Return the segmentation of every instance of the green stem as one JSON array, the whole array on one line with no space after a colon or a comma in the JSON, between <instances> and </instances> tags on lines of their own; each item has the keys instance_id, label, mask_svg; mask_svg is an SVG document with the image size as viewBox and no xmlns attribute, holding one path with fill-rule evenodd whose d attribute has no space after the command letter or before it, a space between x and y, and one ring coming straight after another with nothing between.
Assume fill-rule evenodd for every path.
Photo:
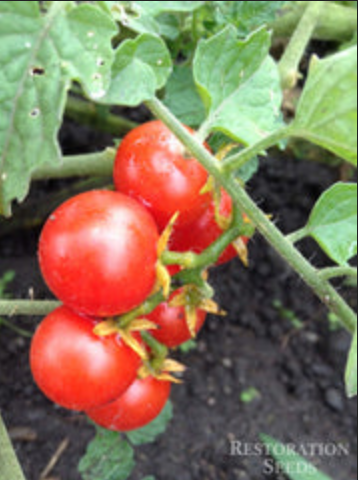
<instances>
[{"instance_id":1,"label":"green stem","mask_svg":"<svg viewBox=\"0 0 358 480\"><path fill-rule=\"evenodd\" d=\"M167 347L159 342L148 332L141 332L141 335L143 340L150 348L155 355L155 357L161 361L165 359L168 355L169 351Z\"/></svg>"},{"instance_id":2,"label":"green stem","mask_svg":"<svg viewBox=\"0 0 358 480\"><path fill-rule=\"evenodd\" d=\"M45 165L39 168L33 173L32 178L34 180L41 180L51 178L67 178L91 176L112 176L114 162L116 151L112 148L108 148L102 152L75 156L65 156L60 164L54 165Z\"/></svg>"},{"instance_id":3,"label":"green stem","mask_svg":"<svg viewBox=\"0 0 358 480\"><path fill-rule=\"evenodd\" d=\"M180 265L188 269L202 269L215 264L225 249L240 236L241 233L242 217L241 213L239 219L234 221L233 227L225 232L200 255L190 252L186 253L172 252L168 251L163 253L162 258L163 263L167 265Z\"/></svg>"},{"instance_id":4,"label":"green stem","mask_svg":"<svg viewBox=\"0 0 358 480\"><path fill-rule=\"evenodd\" d=\"M245 212L257 229L275 249L312 289L321 300L338 316L349 331L354 332L356 328L356 314L333 287L330 283L320 278L318 270L311 265L308 261L265 215L236 180L225 174L219 161L208 152L183 126L163 104L157 98L145 103L153 114L161 120L173 132L186 148L219 182L228 192L241 212Z\"/></svg>"},{"instance_id":5,"label":"green stem","mask_svg":"<svg viewBox=\"0 0 358 480\"><path fill-rule=\"evenodd\" d=\"M24 300L0 300L0 315L7 316L46 316L54 310L62 304L56 301L46 301L38 300L40 301Z\"/></svg>"},{"instance_id":6,"label":"green stem","mask_svg":"<svg viewBox=\"0 0 358 480\"><path fill-rule=\"evenodd\" d=\"M358 276L358 272L357 268L349 267L330 267L332 268L328 268L321 270L319 274L321 278L325 280L329 280L341 277L349 277L356 278L356 280Z\"/></svg>"},{"instance_id":7,"label":"green stem","mask_svg":"<svg viewBox=\"0 0 358 480\"><path fill-rule=\"evenodd\" d=\"M123 315L116 318L117 321L121 328L124 328L129 325L132 321L150 314L157 307L163 302L165 301L165 299L162 292L158 292L150 297L141 305L135 309Z\"/></svg>"},{"instance_id":8,"label":"green stem","mask_svg":"<svg viewBox=\"0 0 358 480\"><path fill-rule=\"evenodd\" d=\"M0 478L6 480L4 479L19 480L25 480L24 474L18 461L13 447L12 445L2 418L0 414Z\"/></svg>"},{"instance_id":9,"label":"green stem","mask_svg":"<svg viewBox=\"0 0 358 480\"><path fill-rule=\"evenodd\" d=\"M299 230L295 232L294 232L286 237L288 241L289 241L294 244L295 244L302 240L310 235L307 229L308 228L303 228Z\"/></svg>"},{"instance_id":10,"label":"green stem","mask_svg":"<svg viewBox=\"0 0 358 480\"><path fill-rule=\"evenodd\" d=\"M321 1L313 1L308 3L306 10L299 23L279 64L279 69L281 77L281 81L283 89L291 89L295 87L299 78L299 66L305 51L310 41L318 21L325 2Z\"/></svg>"},{"instance_id":11,"label":"green stem","mask_svg":"<svg viewBox=\"0 0 358 480\"><path fill-rule=\"evenodd\" d=\"M28 331L18 327L7 320L3 318L0 318L0 327L3 325L14 332L23 337L28 338L32 338L32 333L31 333Z\"/></svg>"},{"instance_id":12,"label":"green stem","mask_svg":"<svg viewBox=\"0 0 358 480\"><path fill-rule=\"evenodd\" d=\"M313 38L319 40L342 42L346 42L351 40L357 31L357 11L352 8L335 4L332 2L321 2L325 5L321 12L319 20L313 32ZM306 10L307 6L310 2L306 1L295 6L295 2L291 2L294 6L290 8L286 12L268 27L273 30L275 38L283 38L281 37L291 38L292 35Z\"/></svg>"},{"instance_id":13,"label":"green stem","mask_svg":"<svg viewBox=\"0 0 358 480\"><path fill-rule=\"evenodd\" d=\"M254 157L261 154L267 150L271 147L277 144L282 140L286 138L290 135L290 127L285 126L266 137L256 144L249 147L236 154L229 157L222 164L226 172L240 169Z\"/></svg>"},{"instance_id":14,"label":"green stem","mask_svg":"<svg viewBox=\"0 0 358 480\"><path fill-rule=\"evenodd\" d=\"M138 124L111 113L109 107L98 105L69 95L66 107L66 117L70 118L78 123L92 127L96 130L104 131L114 135L117 137L122 137L134 128L138 126Z\"/></svg>"}]
</instances>

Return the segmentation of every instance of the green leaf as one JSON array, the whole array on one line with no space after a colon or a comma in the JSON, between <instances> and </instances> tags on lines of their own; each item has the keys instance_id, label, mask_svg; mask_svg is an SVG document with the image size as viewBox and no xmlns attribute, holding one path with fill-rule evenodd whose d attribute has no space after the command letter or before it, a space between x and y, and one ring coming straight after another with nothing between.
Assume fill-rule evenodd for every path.
<instances>
[{"instance_id":1,"label":"green leaf","mask_svg":"<svg viewBox=\"0 0 358 480\"><path fill-rule=\"evenodd\" d=\"M277 12L288 2L284 1L244 1L228 2L219 1L215 2L217 8L216 15L216 19L219 24L226 24L231 23L237 27L239 34L245 36L256 28L272 21L276 18Z\"/></svg>"},{"instance_id":2,"label":"green leaf","mask_svg":"<svg viewBox=\"0 0 358 480\"><path fill-rule=\"evenodd\" d=\"M236 172L236 175L242 182L246 183L250 181L258 171L260 166L259 158L256 156L249 161L240 169Z\"/></svg>"},{"instance_id":3,"label":"green leaf","mask_svg":"<svg viewBox=\"0 0 358 480\"><path fill-rule=\"evenodd\" d=\"M167 106L181 122L192 127L198 127L205 120L205 112L204 107L195 85L191 68L187 66L176 66L167 84L164 102Z\"/></svg>"},{"instance_id":4,"label":"green leaf","mask_svg":"<svg viewBox=\"0 0 358 480\"><path fill-rule=\"evenodd\" d=\"M325 474L321 472L312 464L307 461L293 450L287 446L266 435L260 435L261 439L267 447L270 454L278 463L283 470L291 480L333 480Z\"/></svg>"},{"instance_id":5,"label":"green leaf","mask_svg":"<svg viewBox=\"0 0 358 480\"><path fill-rule=\"evenodd\" d=\"M124 26L138 33L149 33L158 35L163 34L168 38L172 38L173 34L173 28L169 29L165 27L165 21L163 27L163 18L159 18L161 14L168 14L172 12L191 12L202 6L206 2L202 1L138 1L134 2L126 1L102 1L98 3L118 21Z\"/></svg>"},{"instance_id":6,"label":"green leaf","mask_svg":"<svg viewBox=\"0 0 358 480\"><path fill-rule=\"evenodd\" d=\"M196 341L192 339L182 344L179 348L180 352L184 354L187 354L197 349L198 346Z\"/></svg>"},{"instance_id":7,"label":"green leaf","mask_svg":"<svg viewBox=\"0 0 358 480\"><path fill-rule=\"evenodd\" d=\"M131 106L136 106L147 100L152 99L155 95L156 91L164 86L172 70L172 64L169 52L164 42L159 38L150 34L143 34L132 40L126 40L117 49L114 62L112 69L112 80L107 94L99 100L101 103Z\"/></svg>"},{"instance_id":8,"label":"green leaf","mask_svg":"<svg viewBox=\"0 0 358 480\"><path fill-rule=\"evenodd\" d=\"M235 28L228 27L210 40L200 42L194 61L194 77L201 96L205 105L208 117L205 123L209 131L219 131L234 139L247 145L256 143L277 129L280 125L282 96L277 66L268 54L270 46L270 36L265 29L260 29L244 41L237 40Z\"/></svg>"},{"instance_id":9,"label":"green leaf","mask_svg":"<svg viewBox=\"0 0 358 480\"><path fill-rule=\"evenodd\" d=\"M135 2L130 2L137 5L142 8L146 12L154 16L164 12L191 12L199 8L205 4L205 1L137 1Z\"/></svg>"},{"instance_id":10,"label":"green leaf","mask_svg":"<svg viewBox=\"0 0 358 480\"><path fill-rule=\"evenodd\" d=\"M133 432L128 433L127 436L128 440L135 446L151 443L155 441L157 437L165 432L169 423L173 417L173 408L171 402L168 402L165 408L159 417L155 420L148 426Z\"/></svg>"},{"instance_id":11,"label":"green leaf","mask_svg":"<svg viewBox=\"0 0 358 480\"><path fill-rule=\"evenodd\" d=\"M357 254L357 184L351 184L337 183L322 195L315 206L311 214L307 228L307 232L316 240L327 255L340 265L347 265L347 262Z\"/></svg>"},{"instance_id":12,"label":"green leaf","mask_svg":"<svg viewBox=\"0 0 358 480\"><path fill-rule=\"evenodd\" d=\"M357 396L357 336L358 334L356 329L349 355L346 372L346 381L347 393L350 398Z\"/></svg>"},{"instance_id":13,"label":"green leaf","mask_svg":"<svg viewBox=\"0 0 358 480\"><path fill-rule=\"evenodd\" d=\"M15 278L16 274L14 270L9 270L4 273L0 278L0 299L5 299L10 297L6 292L8 286L12 283Z\"/></svg>"},{"instance_id":14,"label":"green leaf","mask_svg":"<svg viewBox=\"0 0 358 480\"><path fill-rule=\"evenodd\" d=\"M90 5L84 5L69 9L62 6L73 2L54 2L54 6L46 17L40 15L39 2L31 1L23 2L3 1L0 4L0 86L0 214L10 215L11 211L11 202L15 199L22 201L28 193L31 175L34 170L47 162L59 162L61 157L57 139L65 105L67 92L73 79L81 82L87 94L92 98L96 98L104 94L110 82L110 69L113 58L111 39L117 31L117 27L112 20L97 7Z\"/></svg>"},{"instance_id":15,"label":"green leaf","mask_svg":"<svg viewBox=\"0 0 358 480\"><path fill-rule=\"evenodd\" d=\"M122 440L121 436L117 433L99 429L95 439L89 444L86 455L81 460L79 466L79 470L84 480L127 480L135 467L134 456L134 452L132 448L127 442Z\"/></svg>"},{"instance_id":16,"label":"green leaf","mask_svg":"<svg viewBox=\"0 0 358 480\"><path fill-rule=\"evenodd\" d=\"M308 79L298 107L296 119L293 125L293 134L302 137L327 149L351 163L357 167L357 47L353 47L323 60L313 59Z\"/></svg>"}]
</instances>

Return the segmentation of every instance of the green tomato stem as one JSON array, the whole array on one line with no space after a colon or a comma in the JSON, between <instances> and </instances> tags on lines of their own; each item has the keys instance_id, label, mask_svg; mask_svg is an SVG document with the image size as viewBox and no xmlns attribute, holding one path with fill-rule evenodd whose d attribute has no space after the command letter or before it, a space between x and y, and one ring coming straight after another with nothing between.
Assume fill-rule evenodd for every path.
<instances>
[{"instance_id":1,"label":"green tomato stem","mask_svg":"<svg viewBox=\"0 0 358 480\"><path fill-rule=\"evenodd\" d=\"M291 89L295 87L299 78L299 66L307 46L310 41L326 2L321 1L313 1L308 3L306 10L299 23L279 64L279 69L281 77L281 81L283 89Z\"/></svg>"},{"instance_id":2,"label":"green tomato stem","mask_svg":"<svg viewBox=\"0 0 358 480\"><path fill-rule=\"evenodd\" d=\"M258 155L262 154L271 147L278 144L282 140L286 138L290 135L290 127L285 126L280 129L274 132L257 143L249 147L234 155L228 157L222 164L225 172L230 172L234 170L239 170L254 157Z\"/></svg>"},{"instance_id":3,"label":"green tomato stem","mask_svg":"<svg viewBox=\"0 0 358 480\"><path fill-rule=\"evenodd\" d=\"M146 316L153 312L153 310L166 300L165 299L161 291L148 298L145 302L135 309L123 315L117 317L116 320L121 328L125 328L125 327L129 326L132 321Z\"/></svg>"},{"instance_id":4,"label":"green tomato stem","mask_svg":"<svg viewBox=\"0 0 358 480\"><path fill-rule=\"evenodd\" d=\"M24 300L0 300L0 315L7 316L46 316L58 307L61 306L61 303L56 301L46 301L38 300L40 301Z\"/></svg>"},{"instance_id":5,"label":"green tomato stem","mask_svg":"<svg viewBox=\"0 0 358 480\"><path fill-rule=\"evenodd\" d=\"M286 237L288 241L289 241L294 244L298 243L299 242L310 235L310 234L307 228L306 227L290 234Z\"/></svg>"},{"instance_id":6,"label":"green tomato stem","mask_svg":"<svg viewBox=\"0 0 358 480\"><path fill-rule=\"evenodd\" d=\"M139 125L138 124L117 115L112 114L109 107L98 105L70 95L68 98L66 107L65 116L79 123L91 127L96 130L107 132L117 137L121 137Z\"/></svg>"},{"instance_id":7,"label":"green tomato stem","mask_svg":"<svg viewBox=\"0 0 358 480\"><path fill-rule=\"evenodd\" d=\"M332 268L327 268L320 271L319 274L321 278L322 279L326 280L330 280L341 277L351 277L357 279L358 277L358 272L357 268L349 267L330 267Z\"/></svg>"},{"instance_id":8,"label":"green tomato stem","mask_svg":"<svg viewBox=\"0 0 358 480\"><path fill-rule=\"evenodd\" d=\"M313 38L319 40L345 42L351 41L357 31L357 11L353 8L340 5L327 1L322 2L324 6L321 11L319 20L316 24L313 33ZM275 39L285 37L290 38L295 30L305 12L307 7L311 2L306 1L302 2L290 2L292 6L283 11L283 15L268 26L273 30Z\"/></svg>"},{"instance_id":9,"label":"green tomato stem","mask_svg":"<svg viewBox=\"0 0 358 480\"><path fill-rule=\"evenodd\" d=\"M169 350L166 346L157 341L149 332L142 332L141 335L143 340L150 348L154 354L155 358L160 360L158 361L163 361L168 356Z\"/></svg>"},{"instance_id":10,"label":"green tomato stem","mask_svg":"<svg viewBox=\"0 0 358 480\"><path fill-rule=\"evenodd\" d=\"M34 180L42 180L50 178L58 178L56 179L91 176L111 176L113 172L113 168L116 151L112 148L108 148L102 152L75 156L65 156L60 164L56 165L45 165L39 168L33 173L32 178Z\"/></svg>"},{"instance_id":11,"label":"green tomato stem","mask_svg":"<svg viewBox=\"0 0 358 480\"><path fill-rule=\"evenodd\" d=\"M329 282L321 278L317 269L312 266L309 262L279 230L249 196L241 185L233 178L226 173L221 163L204 148L183 126L158 98L146 102L147 107L173 132L186 148L229 193L238 209L243 213L245 212L251 221L274 249L278 252L316 294L341 320L344 325L350 332L354 332L356 328L356 317L355 313Z\"/></svg>"},{"instance_id":12,"label":"green tomato stem","mask_svg":"<svg viewBox=\"0 0 358 480\"><path fill-rule=\"evenodd\" d=\"M15 325L14 325L9 321L4 318L1 318L0 316L0 327L4 325L4 326L21 336L27 338L32 338L32 333L28 331L18 327Z\"/></svg>"},{"instance_id":13,"label":"green tomato stem","mask_svg":"<svg viewBox=\"0 0 358 480\"><path fill-rule=\"evenodd\" d=\"M183 253L166 251L162 256L163 263L167 265L180 265L189 269L203 269L216 263L224 250L241 235L242 216L241 215L241 222L234 222L234 225L224 233L200 255L191 252Z\"/></svg>"},{"instance_id":14,"label":"green tomato stem","mask_svg":"<svg viewBox=\"0 0 358 480\"><path fill-rule=\"evenodd\" d=\"M25 477L16 456L14 449L12 445L4 423L2 418L0 414L0 479L25 480Z\"/></svg>"}]
</instances>

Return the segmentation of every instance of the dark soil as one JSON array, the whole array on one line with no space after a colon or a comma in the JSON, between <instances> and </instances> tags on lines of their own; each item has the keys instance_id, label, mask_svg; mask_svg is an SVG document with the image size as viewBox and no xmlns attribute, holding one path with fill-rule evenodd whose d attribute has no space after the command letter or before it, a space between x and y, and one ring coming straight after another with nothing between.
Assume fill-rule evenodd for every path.
<instances>
[{"instance_id":1,"label":"dark soil","mask_svg":"<svg viewBox=\"0 0 358 480\"><path fill-rule=\"evenodd\" d=\"M278 474L264 475L264 457L253 455L230 456L231 442L235 440L249 444L258 443L260 433L265 433L285 442L308 448L313 443L347 445L350 455L316 456L310 459L335 480L352 480L357 477L356 401L347 401L344 390L343 375L350 337L342 331L330 332L326 310L302 283L260 237L256 237L251 246L251 267L247 270L237 261L213 272L212 277L220 304L230 313L226 319L210 318L199 340L198 349L185 356L177 355L189 368L184 385L174 388L173 397L175 416L167 432L153 445L137 450L138 466L131 480L141 480L148 475L154 475L157 480L268 480L285 478ZM61 443L68 438L69 445L48 477L54 480L78 480L77 464L94 432L82 415L70 413L55 406L45 399L33 383L28 364L29 340L2 326L0 333L0 406L28 480L37 480ZM268 213L273 213L280 228L287 232L295 230L304 224L312 206L323 190L338 179L339 172L323 165L294 161L279 155L263 162L263 167L250 186L250 192ZM43 298L49 295L41 279L36 260L36 246L38 233L37 229L0 239L0 276L9 269L16 271L16 278L9 288L14 297L28 298L31 288L36 298ZM105 137L94 139L92 134L72 128L63 136L70 146L68 152L81 151L85 145L98 149L110 140ZM312 241L301 246L316 265L325 265L327 261ZM278 300L302 322L303 329L296 329L280 309L272 305ZM241 394L254 386L260 396L250 403L241 402ZM52 182L33 190L33 198L44 198L44 193L60 185ZM13 319L15 324L33 332L38 319ZM341 286L342 291L354 301L353 293Z\"/></svg>"}]
</instances>

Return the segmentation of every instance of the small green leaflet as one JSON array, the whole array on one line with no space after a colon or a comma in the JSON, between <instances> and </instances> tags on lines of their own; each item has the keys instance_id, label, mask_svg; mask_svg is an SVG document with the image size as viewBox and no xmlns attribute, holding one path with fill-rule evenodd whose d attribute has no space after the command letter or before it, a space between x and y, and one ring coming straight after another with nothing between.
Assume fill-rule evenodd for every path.
<instances>
[{"instance_id":1,"label":"small green leaflet","mask_svg":"<svg viewBox=\"0 0 358 480\"><path fill-rule=\"evenodd\" d=\"M128 440L133 444L131 445L137 446L154 442L157 438L157 437L165 432L169 423L173 417L173 408L171 402L169 401L160 416L149 425L148 426L136 431L128 433L127 436Z\"/></svg>"},{"instance_id":2,"label":"small green leaflet","mask_svg":"<svg viewBox=\"0 0 358 480\"><path fill-rule=\"evenodd\" d=\"M277 66L269 56L270 40L270 35L264 28L255 32L244 41L237 40L235 27L229 26L212 38L200 42L194 59L194 78L207 112L206 128L211 131L219 131L233 139L246 145L250 145L256 143L280 127L281 118L280 109L282 101L282 94Z\"/></svg>"},{"instance_id":3,"label":"small green leaflet","mask_svg":"<svg viewBox=\"0 0 358 480\"><path fill-rule=\"evenodd\" d=\"M143 34L132 40L125 40L118 48L115 53L115 58L112 69L112 79L108 92L97 101L106 104L115 105L136 106L146 100L152 99L155 95L156 91L164 86L172 70L172 61L168 50L165 44L159 37L149 34Z\"/></svg>"},{"instance_id":4,"label":"small green leaflet","mask_svg":"<svg viewBox=\"0 0 358 480\"><path fill-rule=\"evenodd\" d=\"M278 11L288 2L284 1L238 1L232 2L218 1L213 3L217 6L216 19L219 24L226 24L231 23L235 25L240 35L245 36L258 27L268 23L274 20Z\"/></svg>"},{"instance_id":5,"label":"small green leaflet","mask_svg":"<svg viewBox=\"0 0 358 480\"><path fill-rule=\"evenodd\" d=\"M166 24L168 20L160 17L163 14L167 14L179 12L191 12L202 6L206 2L202 1L122 1L99 1L98 4L112 14L114 18L120 22L124 26L138 33L149 33L158 35L162 34L171 38L173 35L173 29L168 30Z\"/></svg>"},{"instance_id":6,"label":"small green leaflet","mask_svg":"<svg viewBox=\"0 0 358 480\"><path fill-rule=\"evenodd\" d=\"M15 199L22 201L28 192L32 171L47 162L60 161L61 155L57 139L65 105L67 92L73 79L79 81L88 95L94 99L103 96L109 85L113 51L110 41L117 31L117 27L110 17L94 5L85 5L77 6L72 2L55 2L47 15L43 17L39 9L39 2L31 1L24 2L0 1L0 8L0 206L0 214L11 215L11 202Z\"/></svg>"},{"instance_id":7,"label":"small green leaflet","mask_svg":"<svg viewBox=\"0 0 358 480\"><path fill-rule=\"evenodd\" d=\"M351 184L337 183L322 195L315 206L311 214L307 227L307 231L319 244L326 254L336 262L343 266L357 254L357 184Z\"/></svg>"},{"instance_id":8,"label":"small green leaflet","mask_svg":"<svg viewBox=\"0 0 358 480\"><path fill-rule=\"evenodd\" d=\"M194 84L193 76L191 68L187 66L176 66L166 86L166 90L164 102L174 115L183 123L192 127L198 127L205 120L205 112L203 104Z\"/></svg>"},{"instance_id":9,"label":"small green leaflet","mask_svg":"<svg viewBox=\"0 0 358 480\"><path fill-rule=\"evenodd\" d=\"M128 443L121 438L120 434L102 429L98 429L95 439L89 444L86 455L81 460L78 468L84 480L127 480L135 467L134 456L134 450Z\"/></svg>"},{"instance_id":10,"label":"small green leaflet","mask_svg":"<svg viewBox=\"0 0 358 480\"><path fill-rule=\"evenodd\" d=\"M268 449L272 457L280 466L285 474L292 480L332 480L332 479L320 471L312 464L307 461L287 446L286 446L270 437L266 435L260 435L261 439Z\"/></svg>"},{"instance_id":11,"label":"small green leaflet","mask_svg":"<svg viewBox=\"0 0 358 480\"><path fill-rule=\"evenodd\" d=\"M352 344L349 355L346 372L346 383L347 393L350 398L357 396L357 342L358 344L357 335L357 329L353 338Z\"/></svg>"},{"instance_id":12,"label":"small green leaflet","mask_svg":"<svg viewBox=\"0 0 358 480\"><path fill-rule=\"evenodd\" d=\"M357 166L357 47L353 47L323 60L313 59L310 70L309 77L298 107L296 119L293 124L292 134L304 138L329 150L356 166Z\"/></svg>"}]
</instances>

